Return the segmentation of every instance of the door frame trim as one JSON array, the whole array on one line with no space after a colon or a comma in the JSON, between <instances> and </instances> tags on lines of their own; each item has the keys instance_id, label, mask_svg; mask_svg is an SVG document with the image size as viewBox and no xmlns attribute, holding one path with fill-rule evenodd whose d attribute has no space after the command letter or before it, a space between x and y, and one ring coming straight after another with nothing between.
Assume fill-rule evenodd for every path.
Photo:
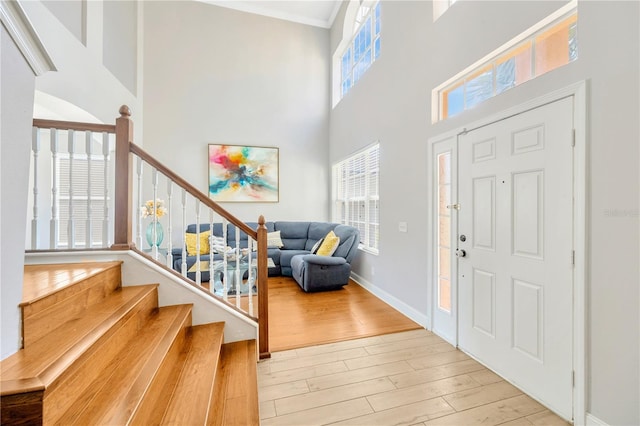
<instances>
[{"instance_id":1,"label":"door frame trim","mask_svg":"<svg viewBox=\"0 0 640 426\"><path fill-rule=\"evenodd\" d=\"M573 97L573 115L575 134L575 146L573 152L573 193L574 197L573 214L573 244L575 251L572 324L573 338L573 368L575 375L573 394L573 424L584 424L586 420L587 367L586 363L587 339L587 302L586 293L588 274L586 262L588 254L587 204L588 200L587 161L588 157L587 140L587 82L583 80L573 84L465 125L460 125L453 129L428 139L427 164L430 169L427 175L427 197L432 202L427 212L427 235L431 252L428 258L427 291L431 298L427 314L428 321L427 328L433 332L433 321L436 305L435 292L436 288L435 269L437 252L435 246L436 226L435 222L436 216L435 195L434 147L436 143L446 141L468 131L494 123L567 97ZM457 156L457 143L454 147Z\"/></svg>"}]
</instances>

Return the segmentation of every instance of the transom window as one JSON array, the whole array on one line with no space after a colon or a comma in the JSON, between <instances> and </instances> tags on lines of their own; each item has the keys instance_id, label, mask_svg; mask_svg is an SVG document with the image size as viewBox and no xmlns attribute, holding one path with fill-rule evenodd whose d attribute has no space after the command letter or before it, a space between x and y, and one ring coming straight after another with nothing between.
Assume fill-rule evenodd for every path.
<instances>
[{"instance_id":1,"label":"transom window","mask_svg":"<svg viewBox=\"0 0 640 426\"><path fill-rule=\"evenodd\" d=\"M356 227L360 231L361 248L374 253L378 253L379 232L379 144L376 144L357 153L333 166L332 174L333 198L334 207L332 215L332 221Z\"/></svg>"},{"instance_id":2,"label":"transom window","mask_svg":"<svg viewBox=\"0 0 640 426\"><path fill-rule=\"evenodd\" d=\"M573 1L533 27L524 32L489 55L466 69L451 79L434 89L433 94L434 113L433 122L443 120L469 109L509 89L578 59L577 26L577 3Z\"/></svg>"},{"instance_id":3,"label":"transom window","mask_svg":"<svg viewBox=\"0 0 640 426\"><path fill-rule=\"evenodd\" d=\"M363 2L360 6L355 17L353 27L353 35L351 41L341 57L341 64L340 68L341 76L341 97L345 96L353 86L369 68L374 61L379 57L380 51L380 32L381 28L380 13L380 3Z\"/></svg>"}]
</instances>

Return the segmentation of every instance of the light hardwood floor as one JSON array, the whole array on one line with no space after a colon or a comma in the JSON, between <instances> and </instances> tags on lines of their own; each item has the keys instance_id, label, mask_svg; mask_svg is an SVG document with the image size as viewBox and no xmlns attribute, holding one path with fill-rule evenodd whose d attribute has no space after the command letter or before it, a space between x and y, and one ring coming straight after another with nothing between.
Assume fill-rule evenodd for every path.
<instances>
[{"instance_id":1,"label":"light hardwood floor","mask_svg":"<svg viewBox=\"0 0 640 426\"><path fill-rule=\"evenodd\" d=\"M259 362L258 375L261 425L433 425L568 425L563 420L480 364L435 335L425 330L353 282L339 291L307 294L301 291L295 282L288 278L270 278L269 283L271 359Z\"/></svg>"},{"instance_id":2,"label":"light hardwood floor","mask_svg":"<svg viewBox=\"0 0 640 426\"><path fill-rule=\"evenodd\" d=\"M258 376L261 425L444 425L568 425L563 420L483 366L426 330L410 331L272 353L272 358L258 363Z\"/></svg>"},{"instance_id":3,"label":"light hardwood floor","mask_svg":"<svg viewBox=\"0 0 640 426\"><path fill-rule=\"evenodd\" d=\"M379 335L421 328L419 325L394 309L357 284L352 282L339 290L313 293L305 293L291 277L270 277L269 282L269 328L270 348L271 352Z\"/></svg>"}]
</instances>

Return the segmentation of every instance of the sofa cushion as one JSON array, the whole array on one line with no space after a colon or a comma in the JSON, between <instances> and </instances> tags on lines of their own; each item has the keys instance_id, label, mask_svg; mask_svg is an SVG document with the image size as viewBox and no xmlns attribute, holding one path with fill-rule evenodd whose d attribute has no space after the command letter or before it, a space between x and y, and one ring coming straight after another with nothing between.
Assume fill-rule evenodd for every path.
<instances>
[{"instance_id":1,"label":"sofa cushion","mask_svg":"<svg viewBox=\"0 0 640 426\"><path fill-rule=\"evenodd\" d=\"M305 245L305 249L311 252L313 247L318 241L322 239L331 231L337 226L333 223L319 222L311 222L309 227L306 246Z\"/></svg>"},{"instance_id":2,"label":"sofa cushion","mask_svg":"<svg viewBox=\"0 0 640 426\"><path fill-rule=\"evenodd\" d=\"M235 249L236 243L236 226L232 224L228 224L227 229L227 244ZM239 236L240 244L240 248L248 248L248 235L240 229ZM268 233L275 231L273 222L266 222L265 225ZM256 230L259 225L257 222L245 222L251 229Z\"/></svg>"},{"instance_id":3,"label":"sofa cushion","mask_svg":"<svg viewBox=\"0 0 640 426\"><path fill-rule=\"evenodd\" d=\"M310 222L275 222L275 231L281 231L281 237L284 244L283 250L306 250L307 241Z\"/></svg>"},{"instance_id":4,"label":"sofa cushion","mask_svg":"<svg viewBox=\"0 0 640 426\"><path fill-rule=\"evenodd\" d=\"M334 228L334 232L340 239L340 244L332 256L339 257L343 257L350 263L357 252L357 248L360 242L359 239L360 237L357 228L345 225L339 225Z\"/></svg>"},{"instance_id":5,"label":"sofa cushion","mask_svg":"<svg viewBox=\"0 0 640 426\"><path fill-rule=\"evenodd\" d=\"M305 250L281 250L280 257L280 263L282 274L286 276L291 276L291 262L293 257L299 255L305 255L310 253Z\"/></svg>"},{"instance_id":6,"label":"sofa cushion","mask_svg":"<svg viewBox=\"0 0 640 426\"><path fill-rule=\"evenodd\" d=\"M224 235L223 234L222 229L222 224L220 223L214 223L213 231L213 235L220 236ZM191 224L187 226L186 233L196 233L196 226L195 224ZM208 223L201 223L199 227L200 228L200 232L206 231L210 229L210 224Z\"/></svg>"}]
</instances>

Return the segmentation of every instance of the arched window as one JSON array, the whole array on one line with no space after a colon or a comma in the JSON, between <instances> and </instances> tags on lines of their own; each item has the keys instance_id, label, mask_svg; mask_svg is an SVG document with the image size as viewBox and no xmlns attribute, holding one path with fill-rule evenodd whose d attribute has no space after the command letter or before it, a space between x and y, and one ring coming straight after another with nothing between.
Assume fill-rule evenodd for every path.
<instances>
[{"instance_id":1,"label":"arched window","mask_svg":"<svg viewBox=\"0 0 640 426\"><path fill-rule=\"evenodd\" d=\"M340 76L339 82L335 77L333 83L338 85L337 90L334 86L334 106L363 75L380 55L380 32L381 28L380 11L380 5L379 1L357 0L351 0L346 13L343 31L343 38L334 56L334 73Z\"/></svg>"}]
</instances>

